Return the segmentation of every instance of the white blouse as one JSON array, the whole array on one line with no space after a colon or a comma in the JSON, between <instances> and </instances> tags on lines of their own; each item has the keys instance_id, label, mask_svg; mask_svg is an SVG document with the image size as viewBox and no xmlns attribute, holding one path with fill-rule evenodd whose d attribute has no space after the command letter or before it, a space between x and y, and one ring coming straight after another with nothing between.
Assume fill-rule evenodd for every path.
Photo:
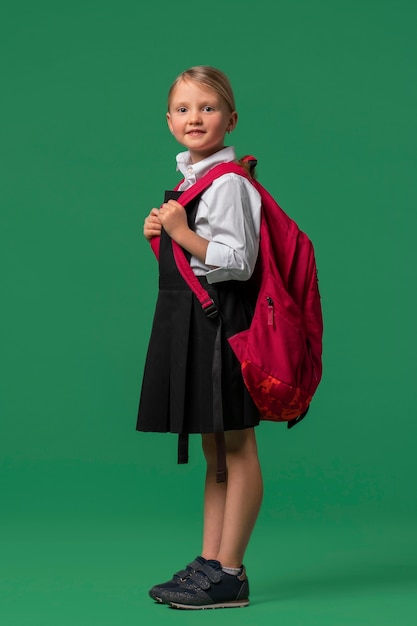
<instances>
[{"instance_id":1,"label":"white blouse","mask_svg":"<svg viewBox=\"0 0 417 626\"><path fill-rule=\"evenodd\" d=\"M209 284L233 279L243 281L249 279L254 270L258 254L261 211L261 198L258 192L248 180L236 174L230 173L217 178L202 194L198 205L194 229L196 233L209 241L204 264L195 257L191 257L190 263L195 275L206 275ZM185 177L178 190L185 191L217 164L236 160L234 147L227 147L194 164L190 162L190 155L188 151L177 154L177 168Z\"/></svg>"}]
</instances>

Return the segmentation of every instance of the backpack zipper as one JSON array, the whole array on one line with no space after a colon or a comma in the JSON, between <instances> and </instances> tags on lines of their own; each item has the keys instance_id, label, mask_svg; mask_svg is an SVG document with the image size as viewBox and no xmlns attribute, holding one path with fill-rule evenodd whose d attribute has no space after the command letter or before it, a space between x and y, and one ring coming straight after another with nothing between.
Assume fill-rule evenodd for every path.
<instances>
[{"instance_id":1,"label":"backpack zipper","mask_svg":"<svg viewBox=\"0 0 417 626\"><path fill-rule=\"evenodd\" d=\"M267 324L271 326L273 326L274 320L274 304L273 300L270 296L266 297L266 298L268 305L268 320Z\"/></svg>"}]
</instances>

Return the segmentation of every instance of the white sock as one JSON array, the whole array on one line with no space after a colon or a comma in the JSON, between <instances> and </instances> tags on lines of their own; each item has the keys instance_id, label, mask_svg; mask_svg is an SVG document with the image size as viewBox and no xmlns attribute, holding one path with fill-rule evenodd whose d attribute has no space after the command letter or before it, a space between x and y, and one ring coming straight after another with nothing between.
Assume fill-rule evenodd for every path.
<instances>
[{"instance_id":1,"label":"white sock","mask_svg":"<svg viewBox=\"0 0 417 626\"><path fill-rule=\"evenodd\" d=\"M240 573L241 569L241 567L237 568L226 567L222 567L222 571L228 574L236 576Z\"/></svg>"}]
</instances>

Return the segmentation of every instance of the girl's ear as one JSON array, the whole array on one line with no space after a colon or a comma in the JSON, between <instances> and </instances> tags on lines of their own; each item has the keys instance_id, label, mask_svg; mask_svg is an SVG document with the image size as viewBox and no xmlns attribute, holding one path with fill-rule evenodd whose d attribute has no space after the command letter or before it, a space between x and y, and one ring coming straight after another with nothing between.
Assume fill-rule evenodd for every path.
<instances>
[{"instance_id":1,"label":"girl's ear","mask_svg":"<svg viewBox=\"0 0 417 626\"><path fill-rule=\"evenodd\" d=\"M173 129L171 121L170 113L168 112L166 115L167 123L170 131L173 135Z\"/></svg>"},{"instance_id":2,"label":"girl's ear","mask_svg":"<svg viewBox=\"0 0 417 626\"><path fill-rule=\"evenodd\" d=\"M227 129L228 132L230 132L234 130L237 124L238 119L238 115L236 111L235 111L231 113L228 126Z\"/></svg>"}]
</instances>

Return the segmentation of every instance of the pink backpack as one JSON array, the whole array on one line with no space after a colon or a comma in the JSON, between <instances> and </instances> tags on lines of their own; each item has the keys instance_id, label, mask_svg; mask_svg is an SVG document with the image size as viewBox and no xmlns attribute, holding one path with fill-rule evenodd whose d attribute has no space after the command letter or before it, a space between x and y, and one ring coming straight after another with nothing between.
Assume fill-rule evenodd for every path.
<instances>
[{"instance_id":1,"label":"pink backpack","mask_svg":"<svg viewBox=\"0 0 417 626\"><path fill-rule=\"evenodd\" d=\"M322 376L322 343L323 327L322 314L313 246L306 234L300 230L295 222L281 209L273 198L259 182L251 178L246 170L236 163L230 162L217 165L178 198L179 203L185 205L201 193L217 178L230 172L248 178L261 195L262 204L259 257L254 275L259 289L254 315L249 329L230 337L229 342L241 365L243 379L260 413L261 419L275 421L287 421L290 428L305 416ZM173 241L174 256L180 272L197 297L208 317L215 317L218 312L215 304L196 278L180 246ZM154 252L158 256L159 237L151 241ZM253 157L244 157L248 162L257 160Z\"/></svg>"}]
</instances>

